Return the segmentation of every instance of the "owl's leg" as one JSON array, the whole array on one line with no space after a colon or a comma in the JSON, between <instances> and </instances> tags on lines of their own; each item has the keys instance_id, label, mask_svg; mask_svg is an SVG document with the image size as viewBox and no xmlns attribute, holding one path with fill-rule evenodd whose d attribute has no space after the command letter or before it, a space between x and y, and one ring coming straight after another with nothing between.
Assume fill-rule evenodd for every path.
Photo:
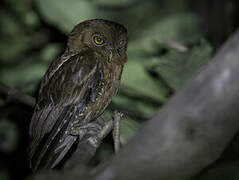
<instances>
[{"instance_id":1,"label":"owl's leg","mask_svg":"<svg viewBox=\"0 0 239 180\"><path fill-rule=\"evenodd\" d=\"M115 110L112 118L113 120L113 133L114 147L115 153L119 153L118 152L120 149L120 120L123 115L123 113L116 111Z\"/></svg>"},{"instance_id":2,"label":"owl's leg","mask_svg":"<svg viewBox=\"0 0 239 180\"><path fill-rule=\"evenodd\" d=\"M123 115L123 113L116 111L114 111L114 112L111 119L107 121L102 118L100 120L99 118L93 123L100 123L102 126L101 130L96 134L91 136L88 140L94 147L98 147L101 142L106 135L108 135L109 132L113 130L113 131L114 149L114 150L116 154L119 150L120 148L120 120ZM102 123L103 121L103 125Z\"/></svg>"},{"instance_id":3,"label":"owl's leg","mask_svg":"<svg viewBox=\"0 0 239 180\"><path fill-rule=\"evenodd\" d=\"M117 111L114 111L113 115L111 120L107 121L102 118L98 118L98 119L90 123L88 123L84 125L74 125L74 127L72 129L70 134L74 136L78 136L81 141L84 137L84 139L88 139L92 144L94 146L98 146L103 138L113 129L114 151L115 150L116 154L119 151L120 147L120 120L123 115L123 114Z\"/></svg>"}]
</instances>

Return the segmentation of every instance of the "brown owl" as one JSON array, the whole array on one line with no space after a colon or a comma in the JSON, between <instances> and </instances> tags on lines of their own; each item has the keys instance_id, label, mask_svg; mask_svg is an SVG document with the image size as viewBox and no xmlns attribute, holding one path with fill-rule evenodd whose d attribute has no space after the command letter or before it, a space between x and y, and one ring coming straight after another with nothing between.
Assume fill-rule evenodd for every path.
<instances>
[{"instance_id":1,"label":"brown owl","mask_svg":"<svg viewBox=\"0 0 239 180\"><path fill-rule=\"evenodd\" d=\"M127 33L125 28L121 25L107 20L96 19L85 21L76 25L69 35L67 46L65 52L57 59L53 61L43 78L41 82L38 98L30 125L30 136L31 140L29 154L31 167L33 171L45 168L54 168L63 158L76 141L81 139L84 134L80 129L98 118L104 111L117 91L119 86L124 63L127 61L126 51L127 41Z\"/></svg>"}]
</instances>

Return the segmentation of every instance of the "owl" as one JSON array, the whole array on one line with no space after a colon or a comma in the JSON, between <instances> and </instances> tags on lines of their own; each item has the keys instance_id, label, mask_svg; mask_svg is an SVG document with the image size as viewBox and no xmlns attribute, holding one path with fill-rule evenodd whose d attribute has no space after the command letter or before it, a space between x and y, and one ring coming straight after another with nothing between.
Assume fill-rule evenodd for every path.
<instances>
[{"instance_id":1,"label":"owl","mask_svg":"<svg viewBox=\"0 0 239 180\"><path fill-rule=\"evenodd\" d=\"M29 132L30 136L29 156L31 169L34 171L47 168L54 168L66 155L74 144L84 136L82 129L97 119L104 111L111 101L112 97L116 94L119 87L123 67L127 60L126 52L127 46L127 31L123 26L117 23L100 19L94 19L85 21L75 26L69 35L67 44L64 53L50 65L41 82L39 93L33 115L30 124Z\"/></svg>"}]
</instances>

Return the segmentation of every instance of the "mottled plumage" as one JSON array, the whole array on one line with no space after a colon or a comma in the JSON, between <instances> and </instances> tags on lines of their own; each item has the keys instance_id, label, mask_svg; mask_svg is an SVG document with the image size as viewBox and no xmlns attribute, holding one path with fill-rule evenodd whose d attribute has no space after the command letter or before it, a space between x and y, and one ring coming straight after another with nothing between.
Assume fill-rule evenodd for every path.
<instances>
[{"instance_id":1,"label":"mottled plumage","mask_svg":"<svg viewBox=\"0 0 239 180\"><path fill-rule=\"evenodd\" d=\"M29 151L31 167L34 171L39 169L48 168L52 168L59 163L78 138L80 140L82 135L81 128L93 121L101 115L110 102L112 98L116 93L118 89L124 64L127 60L126 53L127 37L126 30L122 25L104 20L91 20L80 23L76 26L70 34L67 45L66 50L61 57L57 59L51 64L42 81L40 86L38 98L30 126L30 133L31 141Z\"/></svg>"}]
</instances>

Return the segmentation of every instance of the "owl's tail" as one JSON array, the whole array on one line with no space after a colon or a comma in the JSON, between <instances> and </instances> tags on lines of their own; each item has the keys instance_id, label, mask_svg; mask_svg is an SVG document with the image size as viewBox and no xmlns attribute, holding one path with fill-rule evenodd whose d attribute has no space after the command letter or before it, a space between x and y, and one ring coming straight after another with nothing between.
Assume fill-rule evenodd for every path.
<instances>
[{"instance_id":1,"label":"owl's tail","mask_svg":"<svg viewBox=\"0 0 239 180\"><path fill-rule=\"evenodd\" d=\"M30 158L30 166L33 171L34 172L41 169L46 169L53 168L64 158L67 153L71 148L73 144L77 141L78 137L77 136L65 135L66 132L69 125L69 122L71 122L73 117L75 117L76 109L74 106L71 105L64 108L64 109L58 118L51 131L44 136L38 145L35 149Z\"/></svg>"}]
</instances>

